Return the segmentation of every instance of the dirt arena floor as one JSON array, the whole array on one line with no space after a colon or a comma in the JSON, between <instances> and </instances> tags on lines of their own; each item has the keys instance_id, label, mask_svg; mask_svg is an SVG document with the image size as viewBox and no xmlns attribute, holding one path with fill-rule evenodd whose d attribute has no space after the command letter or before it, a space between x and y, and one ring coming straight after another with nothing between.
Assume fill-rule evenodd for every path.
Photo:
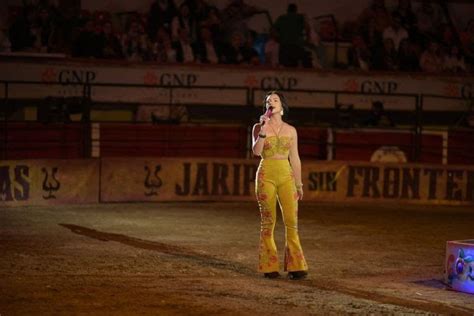
<instances>
[{"instance_id":1,"label":"dirt arena floor","mask_svg":"<svg viewBox=\"0 0 474 316\"><path fill-rule=\"evenodd\" d=\"M300 236L310 270L307 280L293 281L284 277L269 281L256 272L259 229L259 215L255 203L152 203L146 204L118 204L42 207L6 208L0 209L0 315L284 315L395 314L432 315L437 314L474 315L474 296L447 290L443 283L443 275L446 240L474 239L474 209L467 207L385 206L374 204L355 205L302 203L300 207ZM280 216L276 231L279 250L284 248L284 231Z\"/></svg>"}]
</instances>

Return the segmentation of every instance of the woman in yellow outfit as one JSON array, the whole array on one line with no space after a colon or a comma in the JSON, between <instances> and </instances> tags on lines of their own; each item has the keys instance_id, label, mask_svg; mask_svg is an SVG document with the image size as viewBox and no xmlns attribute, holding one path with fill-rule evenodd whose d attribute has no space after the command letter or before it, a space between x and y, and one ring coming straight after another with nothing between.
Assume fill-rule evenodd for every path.
<instances>
[{"instance_id":1,"label":"woman in yellow outfit","mask_svg":"<svg viewBox=\"0 0 474 316\"><path fill-rule=\"evenodd\" d=\"M299 240L297 219L298 203L303 197L303 186L301 176L301 163L298 152L297 141L297 133L295 128L282 120L282 116L288 114L288 105L283 95L277 91L268 92L264 99L264 109L266 113L260 117L260 123L255 124L252 131L253 139L252 149L254 154L262 157L257 171L256 180L256 194L260 210L261 222L259 257L259 270L268 278L279 278L279 264L276 245L274 239L274 229L276 221L276 205L278 200L281 209L285 226L286 237L284 271L288 271L288 278L293 279L301 279L306 277L308 268Z\"/></svg>"}]
</instances>

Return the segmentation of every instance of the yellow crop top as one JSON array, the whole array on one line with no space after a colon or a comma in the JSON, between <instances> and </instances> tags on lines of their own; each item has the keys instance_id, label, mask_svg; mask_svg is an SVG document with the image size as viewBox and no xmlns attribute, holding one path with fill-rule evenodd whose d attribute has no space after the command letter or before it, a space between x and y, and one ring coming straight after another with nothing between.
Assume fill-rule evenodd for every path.
<instances>
[{"instance_id":1,"label":"yellow crop top","mask_svg":"<svg viewBox=\"0 0 474 316\"><path fill-rule=\"evenodd\" d=\"M262 158L271 158L277 154L288 157L291 146L291 142L292 138L288 136L268 136L265 140L263 149L261 155Z\"/></svg>"}]
</instances>

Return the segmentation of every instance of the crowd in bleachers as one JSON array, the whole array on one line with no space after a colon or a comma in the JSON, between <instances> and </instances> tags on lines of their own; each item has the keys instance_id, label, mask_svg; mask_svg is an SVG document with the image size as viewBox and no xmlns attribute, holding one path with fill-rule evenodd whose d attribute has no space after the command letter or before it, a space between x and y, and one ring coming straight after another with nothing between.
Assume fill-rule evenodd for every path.
<instances>
[{"instance_id":1,"label":"crowd in bleachers","mask_svg":"<svg viewBox=\"0 0 474 316\"><path fill-rule=\"evenodd\" d=\"M346 22L337 28L326 20L315 26L314 19L299 13L296 5L290 4L287 11L276 18L267 34L260 34L248 28L246 22L249 17L263 13L262 9L249 4L242 0L230 0L226 7L219 9L203 0L184 0L178 4L173 0L155 0L147 13L129 13L123 18L118 18L118 14L103 11L91 12L82 9L78 15L75 10L60 10L45 0L21 7L10 7L9 23L0 34L0 51L21 51L51 53L63 53L75 57L85 58L124 59L132 61L146 61L166 63L197 63L263 65L272 66L329 68L335 66L327 61L322 42L347 41L352 43L347 52L347 63L343 66L351 69L370 70L444 72L471 72L474 59L474 19L463 30L455 30L447 20L441 7L430 1L423 1L417 10L412 9L411 0L399 0L399 6L391 11L386 8L384 0L376 0L353 21Z\"/></svg>"},{"instance_id":2,"label":"crowd in bleachers","mask_svg":"<svg viewBox=\"0 0 474 316\"><path fill-rule=\"evenodd\" d=\"M371 6L364 10L351 30L352 46L349 52L349 65L353 68L399 71L421 71L433 73L446 72L463 72L470 71L474 60L474 20L470 20L464 31L460 31L451 26L446 14L443 14L443 8L437 4L426 0L422 1L420 7L414 11L410 0L399 0L397 7L391 12L386 8L384 0L374 0Z\"/></svg>"}]
</instances>

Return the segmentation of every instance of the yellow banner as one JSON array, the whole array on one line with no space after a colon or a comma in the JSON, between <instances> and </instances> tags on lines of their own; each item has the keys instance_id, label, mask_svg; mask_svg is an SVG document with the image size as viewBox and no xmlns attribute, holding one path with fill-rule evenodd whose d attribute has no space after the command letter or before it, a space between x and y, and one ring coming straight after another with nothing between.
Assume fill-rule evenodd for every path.
<instances>
[{"instance_id":1,"label":"yellow banner","mask_svg":"<svg viewBox=\"0 0 474 316\"><path fill-rule=\"evenodd\" d=\"M225 201L254 200L254 182L258 161L254 160L216 159L209 158L195 159L170 159L140 158L136 159L120 158L102 159L101 201L106 202L131 201L183 201L214 200Z\"/></svg>"},{"instance_id":2,"label":"yellow banner","mask_svg":"<svg viewBox=\"0 0 474 316\"><path fill-rule=\"evenodd\" d=\"M303 162L302 176L305 190L305 200L314 201L354 202L359 201L402 202L428 204L474 204L474 167L412 164L389 164L330 162ZM120 159L116 159L102 159L101 201L106 202L131 201L196 201L200 200L235 201L254 201L254 183L258 160L212 159Z\"/></svg>"},{"instance_id":3,"label":"yellow banner","mask_svg":"<svg viewBox=\"0 0 474 316\"><path fill-rule=\"evenodd\" d=\"M99 161L95 160L21 160L17 161L0 161L0 206L44 205L65 204L97 203L99 194Z\"/></svg>"},{"instance_id":4,"label":"yellow banner","mask_svg":"<svg viewBox=\"0 0 474 316\"><path fill-rule=\"evenodd\" d=\"M5 161L0 163L0 206L42 205L71 203L171 201L255 201L254 189L258 160L201 158L197 159L173 158L104 158L100 160L37 160ZM474 167L415 164L381 164L358 162L313 162L303 161L302 175L306 201L355 202L390 202L457 205L461 204L474 205Z\"/></svg>"},{"instance_id":5,"label":"yellow banner","mask_svg":"<svg viewBox=\"0 0 474 316\"><path fill-rule=\"evenodd\" d=\"M319 163L311 163L303 165L303 171L306 187L305 195L309 200L320 201L378 201L385 202L392 201L427 204L474 204L474 167L416 164L383 164L347 162L321 162Z\"/></svg>"}]
</instances>

